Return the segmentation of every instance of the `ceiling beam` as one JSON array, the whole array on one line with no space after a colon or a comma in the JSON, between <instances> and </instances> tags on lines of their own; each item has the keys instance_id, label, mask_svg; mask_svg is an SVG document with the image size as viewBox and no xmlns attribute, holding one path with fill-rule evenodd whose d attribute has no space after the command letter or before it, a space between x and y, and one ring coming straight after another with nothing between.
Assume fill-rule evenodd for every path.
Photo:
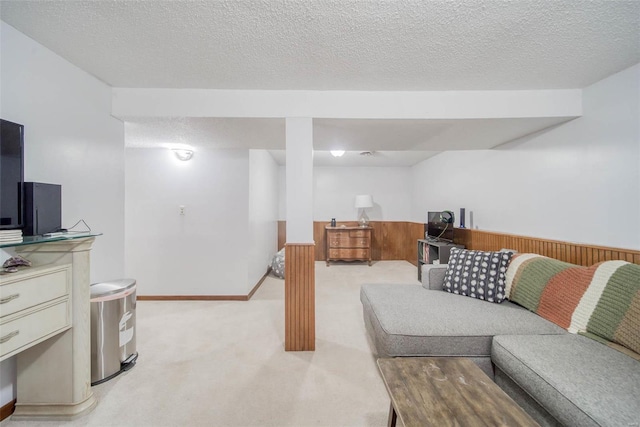
<instances>
[{"instance_id":1,"label":"ceiling beam","mask_svg":"<svg viewBox=\"0 0 640 427\"><path fill-rule=\"evenodd\" d=\"M582 89L556 90L482 91L369 92L365 91L289 91L249 90L166 89L112 88L112 115L123 120L136 117L222 117L275 118L298 117L359 119L475 119L500 118L578 117L582 116Z\"/></svg>"}]
</instances>

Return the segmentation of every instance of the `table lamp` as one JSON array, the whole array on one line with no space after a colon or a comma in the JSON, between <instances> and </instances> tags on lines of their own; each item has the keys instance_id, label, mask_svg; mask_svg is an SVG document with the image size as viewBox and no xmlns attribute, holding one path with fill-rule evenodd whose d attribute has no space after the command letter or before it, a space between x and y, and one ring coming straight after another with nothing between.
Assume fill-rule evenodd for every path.
<instances>
[{"instance_id":1,"label":"table lamp","mask_svg":"<svg viewBox=\"0 0 640 427\"><path fill-rule=\"evenodd\" d=\"M355 207L358 209L362 209L361 214L358 220L359 227L367 227L369 224L369 219L366 213L366 208L372 208L373 206L372 195L357 195L355 201Z\"/></svg>"}]
</instances>

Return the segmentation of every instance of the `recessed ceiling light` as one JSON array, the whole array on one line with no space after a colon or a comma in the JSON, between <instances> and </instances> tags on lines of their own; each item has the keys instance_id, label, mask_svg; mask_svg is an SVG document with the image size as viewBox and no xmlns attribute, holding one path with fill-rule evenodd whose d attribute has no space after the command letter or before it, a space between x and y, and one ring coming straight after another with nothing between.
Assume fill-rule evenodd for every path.
<instances>
[{"instance_id":1,"label":"recessed ceiling light","mask_svg":"<svg viewBox=\"0 0 640 427\"><path fill-rule=\"evenodd\" d=\"M344 155L345 154L345 150L331 150L330 153L335 157L340 157Z\"/></svg>"}]
</instances>

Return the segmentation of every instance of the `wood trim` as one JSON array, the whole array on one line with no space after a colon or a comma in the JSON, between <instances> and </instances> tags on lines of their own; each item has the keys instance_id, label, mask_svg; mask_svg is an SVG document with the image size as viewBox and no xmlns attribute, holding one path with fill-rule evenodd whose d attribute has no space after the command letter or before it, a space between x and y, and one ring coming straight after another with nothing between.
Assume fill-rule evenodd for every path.
<instances>
[{"instance_id":1,"label":"wood trim","mask_svg":"<svg viewBox=\"0 0 640 427\"><path fill-rule=\"evenodd\" d=\"M263 283L268 276L272 270L272 268L268 267L266 272L263 276L249 293L247 296L247 300L250 300L251 298Z\"/></svg>"},{"instance_id":2,"label":"wood trim","mask_svg":"<svg viewBox=\"0 0 640 427\"><path fill-rule=\"evenodd\" d=\"M1 421L7 418L11 415L12 415L15 410L15 406L17 401L18 400L14 399L1 407L0 408L0 421Z\"/></svg>"},{"instance_id":3,"label":"wood trim","mask_svg":"<svg viewBox=\"0 0 640 427\"><path fill-rule=\"evenodd\" d=\"M248 301L248 295L141 295L136 297L137 300L144 301L181 301L185 300L190 301L238 301Z\"/></svg>"},{"instance_id":4,"label":"wood trim","mask_svg":"<svg viewBox=\"0 0 640 427\"><path fill-rule=\"evenodd\" d=\"M277 235L278 241L277 245L278 251L284 248L286 241L286 221L278 221Z\"/></svg>"},{"instance_id":5,"label":"wood trim","mask_svg":"<svg viewBox=\"0 0 640 427\"><path fill-rule=\"evenodd\" d=\"M300 244L296 243L286 243L285 250L285 351L315 351L315 244L311 243Z\"/></svg>"},{"instance_id":6,"label":"wood trim","mask_svg":"<svg viewBox=\"0 0 640 427\"><path fill-rule=\"evenodd\" d=\"M369 221L372 229L371 244L371 257L373 261L386 260L406 260L416 265L417 261L415 251L415 241L424 237L424 224L420 223L401 221ZM315 252L315 261L326 261L325 227L330 225L330 221L313 221L313 236L316 246L319 250ZM286 240L286 221L278 221L278 247L283 248ZM339 221L337 225L354 226L358 226L357 221Z\"/></svg>"},{"instance_id":7,"label":"wood trim","mask_svg":"<svg viewBox=\"0 0 640 427\"><path fill-rule=\"evenodd\" d=\"M424 238L424 224L421 223L384 221L380 223L381 232L379 233L380 255L380 260L405 260L415 265L417 264L416 243L418 239Z\"/></svg>"},{"instance_id":8,"label":"wood trim","mask_svg":"<svg viewBox=\"0 0 640 427\"><path fill-rule=\"evenodd\" d=\"M534 253L581 266L590 266L596 263L609 260L623 260L634 263L640 264L640 251L635 250L569 242L516 235L504 233L479 230L462 229L456 228L454 236L455 243L464 245L467 249L492 251L506 248L526 253Z\"/></svg>"},{"instance_id":9,"label":"wood trim","mask_svg":"<svg viewBox=\"0 0 640 427\"><path fill-rule=\"evenodd\" d=\"M623 260L634 263L640 264L640 251L636 250L567 242L549 239L538 238L481 230L455 228L455 243L462 244L468 249L485 250L496 250L507 248L527 253L536 253L579 265L588 266L601 261L610 260ZM372 260L405 260L415 265L417 261L416 250L416 240L424 238L425 228L425 223L384 221L371 221L369 225L373 228L372 235L371 248ZM315 261L326 261L324 228L330 221L316 221L313 226L315 244L322 249L315 252ZM278 242L279 248L283 247L286 240L286 221L278 221ZM350 226L357 225L355 221L342 221L337 224Z\"/></svg>"},{"instance_id":10,"label":"wood trim","mask_svg":"<svg viewBox=\"0 0 640 427\"><path fill-rule=\"evenodd\" d=\"M249 301L251 298L259 288L268 276L271 271L271 267L268 267L266 272L249 293L248 295L138 295L135 299L143 301L197 301Z\"/></svg>"}]
</instances>

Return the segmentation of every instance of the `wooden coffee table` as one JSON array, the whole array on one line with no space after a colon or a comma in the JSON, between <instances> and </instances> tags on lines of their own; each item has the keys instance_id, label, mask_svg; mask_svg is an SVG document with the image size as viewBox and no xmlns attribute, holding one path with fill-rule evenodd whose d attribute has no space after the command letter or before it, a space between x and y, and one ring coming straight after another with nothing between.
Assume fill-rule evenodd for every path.
<instances>
[{"instance_id":1,"label":"wooden coffee table","mask_svg":"<svg viewBox=\"0 0 640 427\"><path fill-rule=\"evenodd\" d=\"M394 427L398 418L402 426L439 426L539 426L536 422L527 414L507 395L471 360L463 358L398 357L378 359L378 365L391 400L388 425Z\"/></svg>"}]
</instances>

